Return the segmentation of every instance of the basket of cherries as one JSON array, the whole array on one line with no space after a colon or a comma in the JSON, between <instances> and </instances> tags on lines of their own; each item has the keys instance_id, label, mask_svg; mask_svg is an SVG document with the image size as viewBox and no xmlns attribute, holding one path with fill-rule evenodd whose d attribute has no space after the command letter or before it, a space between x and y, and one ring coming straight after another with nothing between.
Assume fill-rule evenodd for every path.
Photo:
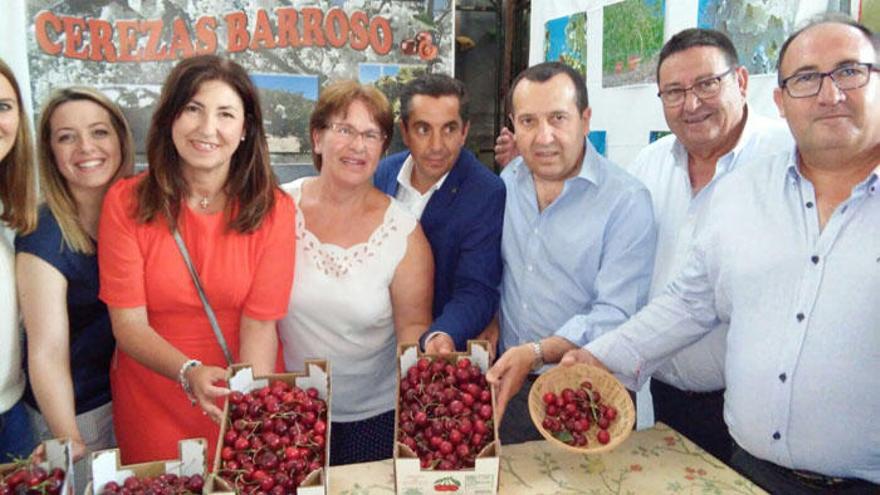
<instances>
[{"instance_id":1,"label":"basket of cherries","mask_svg":"<svg viewBox=\"0 0 880 495\"><path fill-rule=\"evenodd\" d=\"M580 453L599 453L609 451L621 444L631 433L635 419L635 409L629 393L613 375L599 368L583 364L568 366L558 366L542 374L534 383L529 394L529 412L538 431L551 443L567 450Z\"/></svg>"}]
</instances>

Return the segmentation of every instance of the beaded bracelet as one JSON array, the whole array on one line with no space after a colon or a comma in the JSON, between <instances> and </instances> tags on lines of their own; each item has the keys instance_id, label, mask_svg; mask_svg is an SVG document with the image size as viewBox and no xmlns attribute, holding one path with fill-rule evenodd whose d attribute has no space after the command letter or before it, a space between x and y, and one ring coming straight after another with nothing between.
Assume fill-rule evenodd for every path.
<instances>
[{"instance_id":1,"label":"beaded bracelet","mask_svg":"<svg viewBox=\"0 0 880 495\"><path fill-rule=\"evenodd\" d=\"M178 374L178 380L183 390L193 406L196 404L196 399L193 394L192 389L186 377L186 373L189 369L202 365L201 361L194 359L188 359L181 367Z\"/></svg>"}]
</instances>

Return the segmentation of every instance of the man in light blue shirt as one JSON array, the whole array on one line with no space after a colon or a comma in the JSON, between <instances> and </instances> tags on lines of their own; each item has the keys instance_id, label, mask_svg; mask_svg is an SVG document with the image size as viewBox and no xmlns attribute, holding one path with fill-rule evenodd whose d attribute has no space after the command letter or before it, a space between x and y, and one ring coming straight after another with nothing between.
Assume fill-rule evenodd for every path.
<instances>
[{"instance_id":1,"label":"man in light blue shirt","mask_svg":"<svg viewBox=\"0 0 880 495\"><path fill-rule=\"evenodd\" d=\"M880 119L880 78L877 73L880 43L874 33L846 18L823 18L794 33L782 47L778 68L779 84L773 95L795 138L796 148L735 170L714 190L686 263L668 289L622 327L568 354L563 362L600 360L631 386L638 386L675 352L702 337L721 322L729 323L725 371L726 389L724 417L737 444L731 463L771 493L879 493L880 485L880 424L875 420L880 407Z\"/></svg>"},{"instance_id":2,"label":"man in light blue shirt","mask_svg":"<svg viewBox=\"0 0 880 495\"><path fill-rule=\"evenodd\" d=\"M545 363L557 363L565 351L581 346L624 322L647 301L656 237L649 193L638 181L597 153L587 140L590 114L583 77L568 66L558 63L544 63L527 69L513 82L511 106L517 146L522 155L507 166L502 175L507 191L502 239L503 269L499 320L501 356L486 377L498 387L498 413L505 414L500 433L503 443L513 443L540 438L529 417L527 404L528 386L522 386L531 372L532 381Z\"/></svg>"}]
</instances>

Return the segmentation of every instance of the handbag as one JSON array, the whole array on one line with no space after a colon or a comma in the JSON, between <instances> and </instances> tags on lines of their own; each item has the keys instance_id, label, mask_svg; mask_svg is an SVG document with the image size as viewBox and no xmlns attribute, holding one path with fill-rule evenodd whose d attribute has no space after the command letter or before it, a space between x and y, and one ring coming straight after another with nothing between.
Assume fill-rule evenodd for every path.
<instances>
[{"instance_id":1,"label":"handbag","mask_svg":"<svg viewBox=\"0 0 880 495\"><path fill-rule=\"evenodd\" d=\"M190 274L209 321L218 343L222 350L228 365L233 365L233 360L232 355L229 350L225 337L223 335L215 314L207 298L198 275L193 265L191 258L179 231L175 228L172 233L181 254Z\"/></svg>"}]
</instances>

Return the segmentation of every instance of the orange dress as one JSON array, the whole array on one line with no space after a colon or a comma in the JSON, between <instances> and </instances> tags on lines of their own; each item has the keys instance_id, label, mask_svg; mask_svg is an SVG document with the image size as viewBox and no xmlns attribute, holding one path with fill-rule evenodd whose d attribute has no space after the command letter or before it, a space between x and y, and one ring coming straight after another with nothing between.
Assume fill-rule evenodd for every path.
<instances>
[{"instance_id":1,"label":"orange dress","mask_svg":"<svg viewBox=\"0 0 880 495\"><path fill-rule=\"evenodd\" d=\"M143 176L118 181L107 193L100 220L98 250L100 278L100 297L111 308L146 307L150 325L158 334L190 358L201 360L204 364L226 367L224 356L209 323L187 268L164 219L140 225L134 218L135 186ZM275 207L255 232L244 235L227 229L224 214L198 214L184 205L180 213L179 228L231 351L237 361L239 345L239 326L243 314L258 320L278 320L286 314L293 277L295 246L295 207L291 198L279 190L276 194ZM123 464L178 458L178 441L184 438L205 437L209 444L208 454L213 457L220 429L198 407L193 407L177 382L152 371L117 348L110 370L115 434L120 448Z\"/></svg>"}]
</instances>

